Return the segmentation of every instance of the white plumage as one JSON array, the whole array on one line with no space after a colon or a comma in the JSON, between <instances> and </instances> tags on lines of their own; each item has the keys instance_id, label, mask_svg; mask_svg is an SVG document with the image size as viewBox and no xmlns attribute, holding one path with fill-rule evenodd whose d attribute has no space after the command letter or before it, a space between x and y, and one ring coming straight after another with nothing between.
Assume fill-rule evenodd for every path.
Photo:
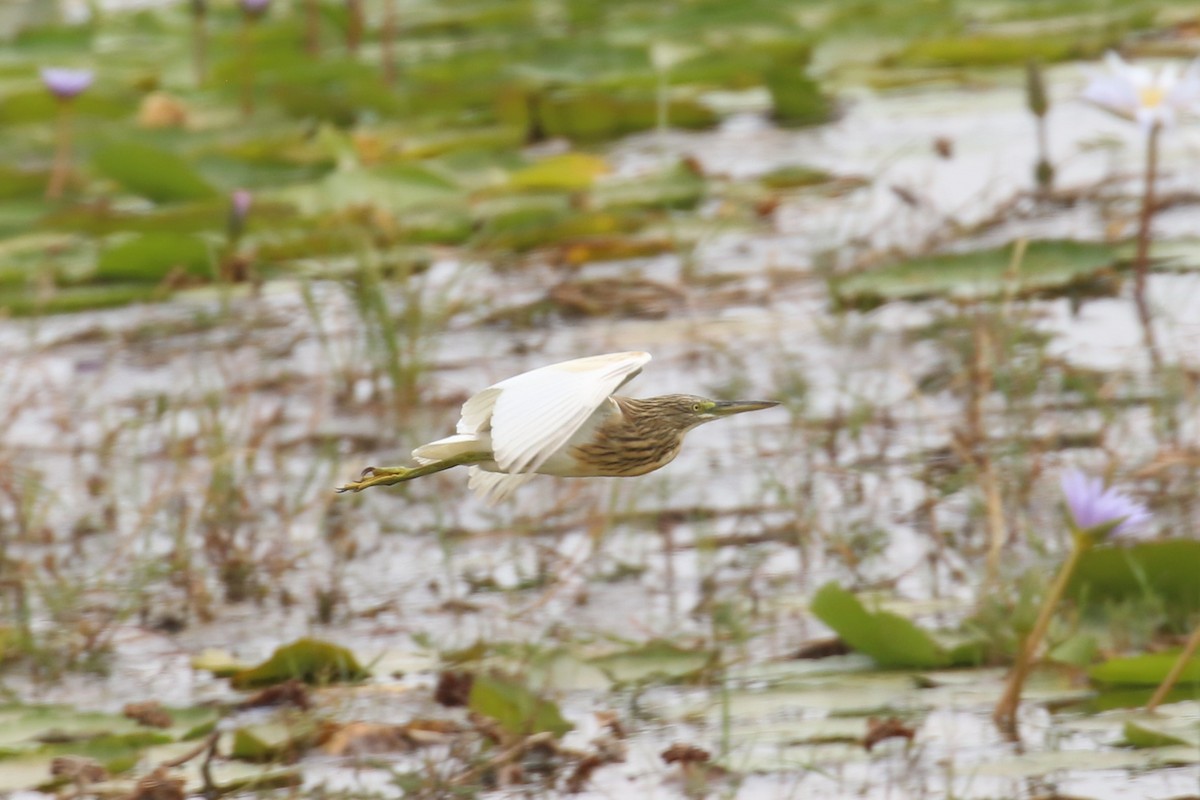
<instances>
[{"instance_id":1,"label":"white plumage","mask_svg":"<svg viewBox=\"0 0 1200 800\"><path fill-rule=\"evenodd\" d=\"M632 351L581 358L549 365L503 380L475 394L465 403L454 435L417 447L412 456L423 465L474 452L492 452L495 460L470 466L469 487L493 503L502 500L537 473L571 477L579 473L574 458L567 452L572 444L589 439L593 430L612 414L621 413L610 396L639 373L651 359L649 353Z\"/></svg>"}]
</instances>

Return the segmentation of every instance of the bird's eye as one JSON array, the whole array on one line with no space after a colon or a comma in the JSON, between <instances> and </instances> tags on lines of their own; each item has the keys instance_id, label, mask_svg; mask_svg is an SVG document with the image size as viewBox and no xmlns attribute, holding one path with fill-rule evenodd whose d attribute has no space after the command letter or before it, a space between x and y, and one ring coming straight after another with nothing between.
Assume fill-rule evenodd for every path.
<instances>
[{"instance_id":1,"label":"bird's eye","mask_svg":"<svg viewBox=\"0 0 1200 800\"><path fill-rule=\"evenodd\" d=\"M692 407L692 411L696 413L699 413L702 409L702 407L700 403L695 403Z\"/></svg>"}]
</instances>

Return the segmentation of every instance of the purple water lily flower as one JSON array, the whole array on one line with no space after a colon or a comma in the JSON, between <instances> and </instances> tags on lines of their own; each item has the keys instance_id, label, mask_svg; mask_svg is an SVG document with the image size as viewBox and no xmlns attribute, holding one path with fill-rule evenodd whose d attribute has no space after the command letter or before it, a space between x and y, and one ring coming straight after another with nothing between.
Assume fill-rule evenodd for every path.
<instances>
[{"instance_id":1,"label":"purple water lily flower","mask_svg":"<svg viewBox=\"0 0 1200 800\"><path fill-rule=\"evenodd\" d=\"M1061 486L1074 525L1080 532L1097 534L1101 536L1126 534L1146 523L1151 515L1144 506L1115 489L1106 487L1100 478L1091 477L1075 468L1064 473L1061 479Z\"/></svg>"},{"instance_id":2,"label":"purple water lily flower","mask_svg":"<svg viewBox=\"0 0 1200 800\"><path fill-rule=\"evenodd\" d=\"M271 0L240 0L240 5L245 13L256 16L264 14L267 10L270 4Z\"/></svg>"},{"instance_id":3,"label":"purple water lily flower","mask_svg":"<svg viewBox=\"0 0 1200 800\"><path fill-rule=\"evenodd\" d=\"M244 220L250 210L253 200L252 194L249 190L243 189L236 189L231 194L231 207L233 215L240 220Z\"/></svg>"},{"instance_id":4,"label":"purple water lily flower","mask_svg":"<svg viewBox=\"0 0 1200 800\"><path fill-rule=\"evenodd\" d=\"M42 81L48 90L61 100L69 100L75 97L90 87L94 80L94 74L91 70L47 67L40 70Z\"/></svg>"}]
</instances>

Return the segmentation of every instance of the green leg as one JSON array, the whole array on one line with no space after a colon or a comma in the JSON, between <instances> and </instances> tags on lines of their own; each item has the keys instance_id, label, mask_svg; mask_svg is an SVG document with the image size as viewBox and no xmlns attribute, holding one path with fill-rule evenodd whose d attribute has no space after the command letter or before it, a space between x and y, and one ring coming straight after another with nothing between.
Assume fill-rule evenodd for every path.
<instances>
[{"instance_id":1,"label":"green leg","mask_svg":"<svg viewBox=\"0 0 1200 800\"><path fill-rule=\"evenodd\" d=\"M467 465L491 460L494 456L490 453L467 453L453 458L414 467L385 467L381 468L369 467L363 470L359 481L348 483L335 490L339 493L350 491L357 492L370 487L393 485L462 465Z\"/></svg>"}]
</instances>

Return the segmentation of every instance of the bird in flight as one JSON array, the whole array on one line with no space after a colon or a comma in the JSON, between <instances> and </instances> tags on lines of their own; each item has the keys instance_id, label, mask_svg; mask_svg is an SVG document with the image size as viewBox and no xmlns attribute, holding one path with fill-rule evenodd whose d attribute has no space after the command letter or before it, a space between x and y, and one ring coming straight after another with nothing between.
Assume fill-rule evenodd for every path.
<instances>
[{"instance_id":1,"label":"bird in flight","mask_svg":"<svg viewBox=\"0 0 1200 800\"><path fill-rule=\"evenodd\" d=\"M470 397L463 406L455 434L418 447L412 452L417 467L367 467L359 480L340 487L338 492L357 492L373 486L392 485L462 465L469 466L469 488L492 503L500 502L537 473L563 477L625 477L642 475L665 466L677 456L686 433L701 424L740 413L778 406L772 401L717 401L691 395L674 394L642 399L614 395L652 359L648 353L633 351L586 357L549 365L503 380Z\"/></svg>"}]
</instances>

